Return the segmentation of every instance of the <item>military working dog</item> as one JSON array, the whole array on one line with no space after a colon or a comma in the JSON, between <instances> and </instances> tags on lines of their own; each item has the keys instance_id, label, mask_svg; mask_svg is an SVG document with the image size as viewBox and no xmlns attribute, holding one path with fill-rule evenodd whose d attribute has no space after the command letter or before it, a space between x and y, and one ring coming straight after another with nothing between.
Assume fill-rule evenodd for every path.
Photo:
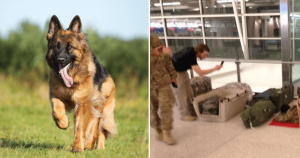
<instances>
[{"instance_id":1,"label":"military working dog","mask_svg":"<svg viewBox=\"0 0 300 158\"><path fill-rule=\"evenodd\" d=\"M74 138L72 147L72 151L81 152L85 149L93 150L95 142L97 141L97 149L104 149L104 143L105 137L117 134L116 125L114 119L114 113L115 101L114 97L115 93L115 85L113 80L110 75L98 61L96 57L91 51L85 36L82 31L82 24L79 16L75 16L71 22L68 29L64 30L57 16L53 15L49 24L49 30L46 38L48 42L46 59L50 69L49 75L50 75L49 81L50 99L53 113L52 114L54 120L57 126L62 129L67 129L69 125L69 121L66 112L74 109Z\"/></svg>"}]
</instances>

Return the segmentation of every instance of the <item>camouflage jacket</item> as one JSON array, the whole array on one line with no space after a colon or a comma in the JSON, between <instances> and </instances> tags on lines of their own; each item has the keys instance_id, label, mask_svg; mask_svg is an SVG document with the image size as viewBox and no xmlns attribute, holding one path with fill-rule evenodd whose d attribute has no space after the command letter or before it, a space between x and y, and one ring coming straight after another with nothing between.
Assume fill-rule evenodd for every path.
<instances>
[{"instance_id":1,"label":"camouflage jacket","mask_svg":"<svg viewBox=\"0 0 300 158\"><path fill-rule=\"evenodd\" d=\"M161 56L153 56L151 52L150 59L150 88L151 90L156 89L158 89L171 84L172 81L171 80L172 78L176 79L177 75L171 60L171 56L169 54L163 53L159 55Z\"/></svg>"},{"instance_id":2,"label":"camouflage jacket","mask_svg":"<svg viewBox=\"0 0 300 158\"><path fill-rule=\"evenodd\" d=\"M278 122L290 122L297 123L299 122L298 117L297 106L293 106L289 108L286 113L282 113L276 116L275 119Z\"/></svg>"}]
</instances>

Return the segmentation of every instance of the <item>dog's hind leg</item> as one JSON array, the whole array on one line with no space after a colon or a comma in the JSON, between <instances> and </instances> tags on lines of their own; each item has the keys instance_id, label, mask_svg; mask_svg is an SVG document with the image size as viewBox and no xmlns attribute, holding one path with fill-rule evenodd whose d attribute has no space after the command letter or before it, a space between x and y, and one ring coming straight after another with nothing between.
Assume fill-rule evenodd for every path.
<instances>
[{"instance_id":1,"label":"dog's hind leg","mask_svg":"<svg viewBox=\"0 0 300 158\"><path fill-rule=\"evenodd\" d=\"M102 128L98 130L98 136L97 145L97 149L105 149L105 144L104 146L105 138L105 133L104 128L103 130Z\"/></svg>"},{"instance_id":2,"label":"dog's hind leg","mask_svg":"<svg viewBox=\"0 0 300 158\"><path fill-rule=\"evenodd\" d=\"M59 127L61 129L67 129L67 128L69 125L69 121L67 116L66 115L66 109L65 105L62 101L57 98L51 97L51 99L50 99L53 112L52 113L53 119L55 122L58 128Z\"/></svg>"},{"instance_id":3,"label":"dog's hind leg","mask_svg":"<svg viewBox=\"0 0 300 158\"><path fill-rule=\"evenodd\" d=\"M105 148L104 143L106 135L107 136L113 136L117 134L116 123L115 125L114 117L114 113L115 101L114 97L115 93L115 86L113 81L111 77L108 77L104 83L102 85L100 92L97 96L97 98L105 98L101 104L100 106L101 108L101 116L99 124L98 137L97 145L97 149L103 149Z\"/></svg>"},{"instance_id":4,"label":"dog's hind leg","mask_svg":"<svg viewBox=\"0 0 300 158\"><path fill-rule=\"evenodd\" d=\"M106 135L107 136L113 136L117 134L116 123L115 125L113 110L114 110L115 102L114 95L111 95L106 101L104 104L105 105L103 111L102 116L99 123L98 138L97 145L97 149L105 149L104 143Z\"/></svg>"}]
</instances>

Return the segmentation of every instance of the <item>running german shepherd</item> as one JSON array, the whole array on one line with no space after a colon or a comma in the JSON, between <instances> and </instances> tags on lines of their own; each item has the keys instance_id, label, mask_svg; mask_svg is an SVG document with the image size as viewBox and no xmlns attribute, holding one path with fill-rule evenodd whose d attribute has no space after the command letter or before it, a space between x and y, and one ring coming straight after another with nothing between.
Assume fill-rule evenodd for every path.
<instances>
[{"instance_id":1,"label":"running german shepherd","mask_svg":"<svg viewBox=\"0 0 300 158\"><path fill-rule=\"evenodd\" d=\"M114 119L114 113L115 101L114 97L115 93L115 85L113 80L110 75L97 60L95 55L91 51L85 36L82 32L82 24L79 16L75 16L71 22L68 29L64 30L57 16L53 15L50 21L47 37L48 42L46 59L50 69L49 90L50 88L50 99L53 112L52 115L57 126L62 129L67 129L69 125L68 117L66 116L66 112L74 109L74 138L72 147L72 151L77 152L82 152L86 149L93 150L95 142L97 141L97 149L104 149L104 141L106 136L112 136L117 134L116 125Z\"/></svg>"}]
</instances>

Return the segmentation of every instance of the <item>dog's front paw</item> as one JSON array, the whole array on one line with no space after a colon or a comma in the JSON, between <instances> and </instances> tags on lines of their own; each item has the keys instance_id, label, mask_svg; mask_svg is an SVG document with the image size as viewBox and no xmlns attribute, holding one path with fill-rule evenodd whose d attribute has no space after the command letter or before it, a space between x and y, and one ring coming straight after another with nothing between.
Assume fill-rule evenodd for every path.
<instances>
[{"instance_id":1,"label":"dog's front paw","mask_svg":"<svg viewBox=\"0 0 300 158\"><path fill-rule=\"evenodd\" d=\"M59 118L54 117L54 120L58 128L59 127L60 129L64 129L64 130L68 128L69 124L68 118L65 114L63 117Z\"/></svg>"},{"instance_id":2,"label":"dog's front paw","mask_svg":"<svg viewBox=\"0 0 300 158\"><path fill-rule=\"evenodd\" d=\"M93 143L89 143L85 145L84 150L88 150L92 151L94 148L94 146L95 142L91 142Z\"/></svg>"},{"instance_id":3,"label":"dog's front paw","mask_svg":"<svg viewBox=\"0 0 300 158\"><path fill-rule=\"evenodd\" d=\"M84 152L84 149L79 145L74 144L76 145L74 145L73 143L72 151L75 152Z\"/></svg>"}]
</instances>

